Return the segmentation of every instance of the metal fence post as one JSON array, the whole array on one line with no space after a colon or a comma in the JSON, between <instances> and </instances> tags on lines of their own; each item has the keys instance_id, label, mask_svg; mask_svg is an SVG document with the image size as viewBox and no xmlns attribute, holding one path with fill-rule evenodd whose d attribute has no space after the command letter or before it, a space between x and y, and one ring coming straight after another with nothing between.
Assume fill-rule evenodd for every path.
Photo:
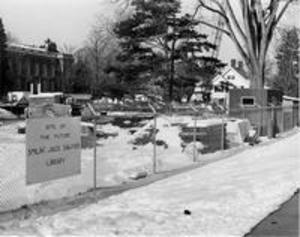
<instances>
[{"instance_id":1,"label":"metal fence post","mask_svg":"<svg viewBox=\"0 0 300 237\"><path fill-rule=\"evenodd\" d=\"M193 138L193 162L196 162L197 160L197 152L198 152L196 147L197 135L197 122L198 110L192 105L190 105L190 108L194 111L195 115L194 120Z\"/></svg>"},{"instance_id":2,"label":"metal fence post","mask_svg":"<svg viewBox=\"0 0 300 237\"><path fill-rule=\"evenodd\" d=\"M292 108L292 130L295 126L294 115L294 106L290 107Z\"/></svg>"},{"instance_id":3,"label":"metal fence post","mask_svg":"<svg viewBox=\"0 0 300 237\"><path fill-rule=\"evenodd\" d=\"M281 119L282 117L281 121L281 125L282 131L280 132L284 132L285 128L284 123L285 125L284 120L284 111L283 106L280 107L281 111Z\"/></svg>"},{"instance_id":4,"label":"metal fence post","mask_svg":"<svg viewBox=\"0 0 300 237\"><path fill-rule=\"evenodd\" d=\"M259 111L259 117L258 122L259 120L259 126L258 131L259 131L258 135L261 136L263 135L263 117L264 107L262 106L260 106Z\"/></svg>"},{"instance_id":5,"label":"metal fence post","mask_svg":"<svg viewBox=\"0 0 300 237\"><path fill-rule=\"evenodd\" d=\"M156 141L157 125L157 112L153 105L152 106L150 102L149 103L148 105L151 110L152 110L153 114L154 118L153 116L154 125L153 142L153 151L152 164L153 162L152 170L153 174L155 174L157 170L157 156Z\"/></svg>"},{"instance_id":6,"label":"metal fence post","mask_svg":"<svg viewBox=\"0 0 300 237\"><path fill-rule=\"evenodd\" d=\"M96 128L97 122L96 124L96 119L94 119L94 147L93 153L94 163L94 168L93 173L94 177L93 178L94 186L94 190L96 190L97 186L97 139Z\"/></svg>"},{"instance_id":7,"label":"metal fence post","mask_svg":"<svg viewBox=\"0 0 300 237\"><path fill-rule=\"evenodd\" d=\"M276 133L275 114L274 108L271 104L271 108L270 123L270 136L271 138L275 138L276 134L274 133Z\"/></svg>"},{"instance_id":8,"label":"metal fence post","mask_svg":"<svg viewBox=\"0 0 300 237\"><path fill-rule=\"evenodd\" d=\"M157 117L155 112L154 117L154 129L153 144L153 173L156 173L157 166L156 162L157 158L156 141L157 125Z\"/></svg>"},{"instance_id":9,"label":"metal fence post","mask_svg":"<svg viewBox=\"0 0 300 237\"><path fill-rule=\"evenodd\" d=\"M193 162L196 162L196 148L197 150L196 146L196 142L197 128L197 115L195 112L194 122L194 126L193 133L194 131L193 138Z\"/></svg>"},{"instance_id":10,"label":"metal fence post","mask_svg":"<svg viewBox=\"0 0 300 237\"><path fill-rule=\"evenodd\" d=\"M224 132L225 128L224 119L223 114L221 114L221 124L222 122L221 127L221 150L224 150L225 148L224 139L225 141L225 130Z\"/></svg>"}]
</instances>

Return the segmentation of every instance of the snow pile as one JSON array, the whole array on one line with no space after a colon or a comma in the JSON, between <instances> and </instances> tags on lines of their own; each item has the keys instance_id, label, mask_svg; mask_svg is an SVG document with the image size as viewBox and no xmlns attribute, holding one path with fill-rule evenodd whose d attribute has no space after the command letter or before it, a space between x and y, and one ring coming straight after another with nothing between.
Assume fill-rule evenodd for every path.
<instances>
[{"instance_id":1,"label":"snow pile","mask_svg":"<svg viewBox=\"0 0 300 237\"><path fill-rule=\"evenodd\" d=\"M194 142L196 143L191 143L186 146L184 150L185 154L186 154L190 157L193 157L194 155L195 154L197 157L198 158L201 153L201 151L206 147L200 142ZM194 149L196 152L194 153Z\"/></svg>"},{"instance_id":2,"label":"snow pile","mask_svg":"<svg viewBox=\"0 0 300 237\"><path fill-rule=\"evenodd\" d=\"M117 134L120 132L121 128L110 124L104 124L106 125L99 126L98 124L97 129L98 131L98 129L100 130L104 132L104 133Z\"/></svg>"},{"instance_id":3,"label":"snow pile","mask_svg":"<svg viewBox=\"0 0 300 237\"><path fill-rule=\"evenodd\" d=\"M98 142L102 144L99 149L101 167L99 173L103 174L102 184L105 185L116 183L125 182L130 176L134 176L136 173L143 172L151 173L153 164L153 141L152 137L154 130L154 121L152 120L141 128L137 128L137 131L132 135L130 132L131 129L117 129L118 133L118 137L112 137ZM156 137L157 143L156 149L157 155L157 164L159 170L163 170L182 167L191 163L192 159L183 152L181 146L181 140L179 136L180 128L179 126L171 126L171 119L167 116L162 116L157 118L157 128L158 132ZM140 140L144 140L144 142L139 143ZM104 125L103 129L106 129Z\"/></svg>"},{"instance_id":4,"label":"snow pile","mask_svg":"<svg viewBox=\"0 0 300 237\"><path fill-rule=\"evenodd\" d=\"M227 119L226 134L227 138L230 142L230 145L234 146L234 145L238 144L242 144L245 140L252 128L251 127L249 120L245 119L229 119L228 121Z\"/></svg>"},{"instance_id":5,"label":"snow pile","mask_svg":"<svg viewBox=\"0 0 300 237\"><path fill-rule=\"evenodd\" d=\"M156 140L160 140L165 141L168 146L169 147L173 147L180 148L181 146L181 140L179 136L180 128L177 126L172 126L172 119L166 116L162 116L157 118L156 123L156 127L157 131ZM146 136L149 136L149 141L147 142L151 142L153 141L151 131L154 133L154 122L152 119L149 123L144 126L133 135L133 137L130 142L133 143L137 140L141 139Z\"/></svg>"},{"instance_id":6,"label":"snow pile","mask_svg":"<svg viewBox=\"0 0 300 237\"><path fill-rule=\"evenodd\" d=\"M88 236L93 235L114 236L121 235L128 236L141 235L170 236L184 236L188 235L201 236L242 236L268 214L278 208L280 204L289 198L300 185L299 158L298 144L300 137L300 133L293 136L266 146L257 147L216 163L166 179L144 187L126 192L91 205L56 214L52 216L41 217L37 219L30 219L21 223L15 223L13 228L8 230L3 234L20 233L25 230L29 233L51 236L62 235L81 235Z\"/></svg>"},{"instance_id":7,"label":"snow pile","mask_svg":"<svg viewBox=\"0 0 300 237\"><path fill-rule=\"evenodd\" d=\"M0 119L10 120L11 119L17 119L17 116L10 112L4 109L1 109L0 107Z\"/></svg>"},{"instance_id":8,"label":"snow pile","mask_svg":"<svg viewBox=\"0 0 300 237\"><path fill-rule=\"evenodd\" d=\"M197 120L197 124L196 122L197 127L208 127L214 125L218 125L224 123L225 123L225 121L221 119L216 118L212 118L212 119ZM195 126L195 122L194 121L190 121L187 125L187 127L193 127Z\"/></svg>"}]
</instances>

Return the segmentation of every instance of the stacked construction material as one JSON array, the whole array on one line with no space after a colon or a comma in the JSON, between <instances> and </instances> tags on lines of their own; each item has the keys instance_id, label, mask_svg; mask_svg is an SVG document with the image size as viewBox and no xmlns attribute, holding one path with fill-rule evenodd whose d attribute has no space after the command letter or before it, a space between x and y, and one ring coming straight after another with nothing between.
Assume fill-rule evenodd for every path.
<instances>
[{"instance_id":1,"label":"stacked construction material","mask_svg":"<svg viewBox=\"0 0 300 237\"><path fill-rule=\"evenodd\" d=\"M230 147L235 147L240 145L244 143L249 134L249 131L253 129L248 119L240 119L232 118L227 120L226 132L226 136L229 148Z\"/></svg>"},{"instance_id":2,"label":"stacked construction material","mask_svg":"<svg viewBox=\"0 0 300 237\"><path fill-rule=\"evenodd\" d=\"M201 142L204 147L201 152L202 154L211 153L222 149L223 148L225 149L227 145L226 142L226 123L219 119L211 119L209 120L200 120L195 123L191 123L183 127L180 136L183 141L183 146L185 147L190 143L194 143L194 135L196 142ZM222 131L223 128L223 133Z\"/></svg>"}]
</instances>

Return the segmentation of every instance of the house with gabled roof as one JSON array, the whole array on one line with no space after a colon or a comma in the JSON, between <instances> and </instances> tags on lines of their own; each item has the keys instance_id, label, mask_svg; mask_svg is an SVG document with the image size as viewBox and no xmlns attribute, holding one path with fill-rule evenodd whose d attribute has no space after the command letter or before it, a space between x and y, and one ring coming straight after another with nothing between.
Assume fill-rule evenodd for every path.
<instances>
[{"instance_id":1,"label":"house with gabled roof","mask_svg":"<svg viewBox=\"0 0 300 237\"><path fill-rule=\"evenodd\" d=\"M227 107L228 98L230 89L246 89L250 88L250 81L248 78L247 73L244 69L242 60L237 63L235 59L231 59L231 64L226 66L221 73L216 75L212 80L212 88L210 92L210 100ZM194 94L191 98L198 98L202 96L198 96L203 92L202 82L198 82L195 88Z\"/></svg>"}]
</instances>

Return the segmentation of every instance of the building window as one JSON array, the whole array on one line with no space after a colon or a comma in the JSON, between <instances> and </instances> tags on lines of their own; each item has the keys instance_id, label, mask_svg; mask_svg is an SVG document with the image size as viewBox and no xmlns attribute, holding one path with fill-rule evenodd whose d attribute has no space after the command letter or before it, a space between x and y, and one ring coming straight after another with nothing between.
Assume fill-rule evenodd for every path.
<instances>
[{"instance_id":1,"label":"building window","mask_svg":"<svg viewBox=\"0 0 300 237\"><path fill-rule=\"evenodd\" d=\"M241 103L243 107L254 107L255 105L255 97L251 96L245 96L241 97Z\"/></svg>"},{"instance_id":2,"label":"building window","mask_svg":"<svg viewBox=\"0 0 300 237\"><path fill-rule=\"evenodd\" d=\"M235 78L235 76L233 75L228 75L227 78L229 80L234 80Z\"/></svg>"},{"instance_id":3,"label":"building window","mask_svg":"<svg viewBox=\"0 0 300 237\"><path fill-rule=\"evenodd\" d=\"M214 91L217 92L224 92L224 88L220 85L218 86L214 86Z\"/></svg>"},{"instance_id":4,"label":"building window","mask_svg":"<svg viewBox=\"0 0 300 237\"><path fill-rule=\"evenodd\" d=\"M35 63L35 76L39 76L40 74L40 68L39 63Z\"/></svg>"},{"instance_id":5,"label":"building window","mask_svg":"<svg viewBox=\"0 0 300 237\"><path fill-rule=\"evenodd\" d=\"M18 75L23 75L22 72L23 65L22 67L23 62L19 59L17 62L17 67Z\"/></svg>"},{"instance_id":6,"label":"building window","mask_svg":"<svg viewBox=\"0 0 300 237\"><path fill-rule=\"evenodd\" d=\"M50 69L51 67L51 74L50 74L53 79L55 76L55 66L53 65L51 65Z\"/></svg>"},{"instance_id":7,"label":"building window","mask_svg":"<svg viewBox=\"0 0 300 237\"><path fill-rule=\"evenodd\" d=\"M26 76L29 77L31 76L31 69L30 64L30 60L29 59L27 60L25 66L26 64Z\"/></svg>"},{"instance_id":8,"label":"building window","mask_svg":"<svg viewBox=\"0 0 300 237\"><path fill-rule=\"evenodd\" d=\"M31 59L30 66L30 70L31 76L35 76L35 68L34 63Z\"/></svg>"}]
</instances>

